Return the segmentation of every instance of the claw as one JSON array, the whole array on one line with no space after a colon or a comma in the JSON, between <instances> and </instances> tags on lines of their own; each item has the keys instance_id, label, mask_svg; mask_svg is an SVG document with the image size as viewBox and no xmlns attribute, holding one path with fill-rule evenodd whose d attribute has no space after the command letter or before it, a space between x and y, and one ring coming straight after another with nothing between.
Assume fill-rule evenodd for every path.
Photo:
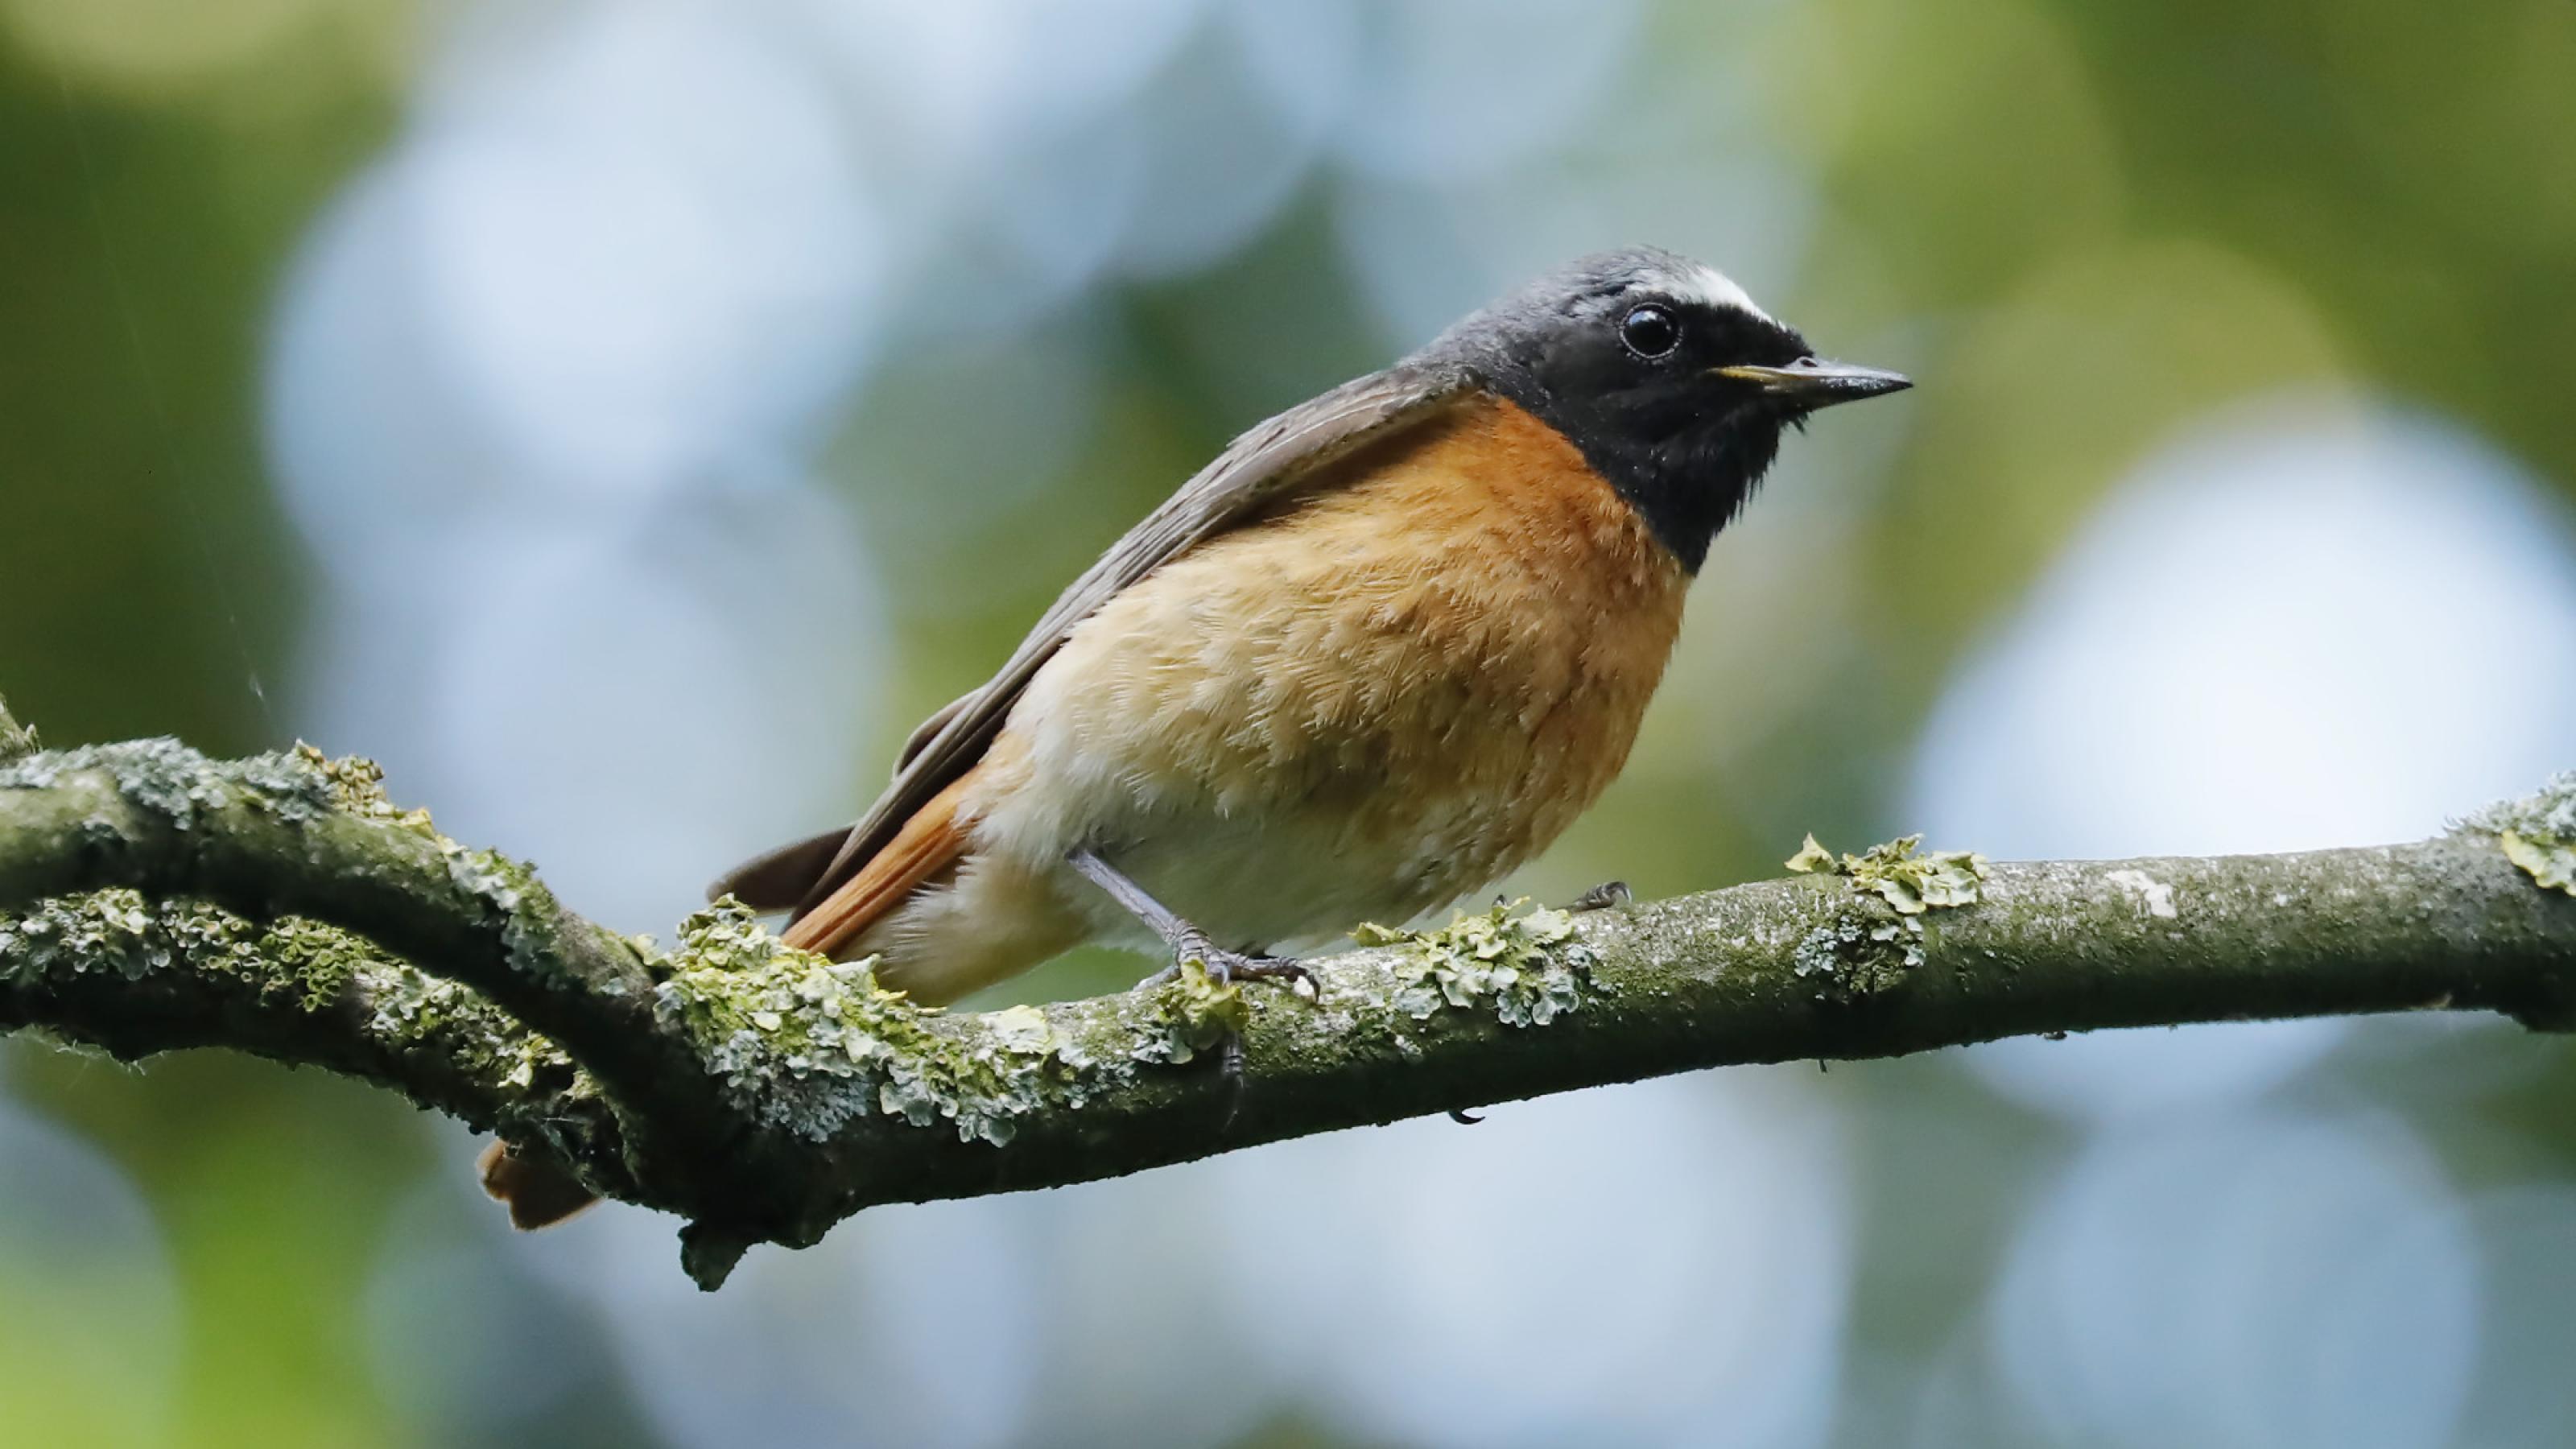
<instances>
[{"instance_id":1,"label":"claw","mask_svg":"<svg viewBox=\"0 0 2576 1449\"><path fill-rule=\"evenodd\" d=\"M1229 1132L1241 1109L1246 1091L1243 1042L1240 1033L1228 1032L1220 1052L1219 1071L1227 1085L1227 1103L1225 1115L1220 1125L1220 1133Z\"/></svg>"},{"instance_id":2,"label":"claw","mask_svg":"<svg viewBox=\"0 0 2576 1449\"><path fill-rule=\"evenodd\" d=\"M1286 982L1292 990L1302 983L1310 996L1320 996L1320 983L1312 971L1293 958L1257 957L1237 957L1227 964L1223 980L1260 979Z\"/></svg>"},{"instance_id":3,"label":"claw","mask_svg":"<svg viewBox=\"0 0 2576 1449\"><path fill-rule=\"evenodd\" d=\"M1591 887L1578 896L1566 909L1575 912L1588 912L1626 905L1633 897L1628 883L1623 880L1609 880Z\"/></svg>"},{"instance_id":4,"label":"claw","mask_svg":"<svg viewBox=\"0 0 2576 1449\"><path fill-rule=\"evenodd\" d=\"M1215 946L1202 935L1191 933L1175 945L1175 962L1148 980L1159 983L1177 975L1180 961L1199 960L1212 979L1222 983L1255 980L1283 980L1306 983L1310 994L1319 994L1320 986L1312 972L1297 960L1227 950Z\"/></svg>"},{"instance_id":5,"label":"claw","mask_svg":"<svg viewBox=\"0 0 2576 1449\"><path fill-rule=\"evenodd\" d=\"M1232 951L1214 946L1203 934L1193 929L1175 937L1173 962L1145 979L1137 988L1144 991L1177 979L1183 962L1198 961L1211 979L1225 985L1251 980L1285 980L1293 991L1297 982L1305 983L1309 997L1320 997L1320 983L1309 969L1296 960ZM1226 1112L1219 1131L1228 1130L1238 1116L1246 1094L1245 1054L1241 1034L1229 1031L1218 1051L1218 1070L1228 1085Z\"/></svg>"}]
</instances>

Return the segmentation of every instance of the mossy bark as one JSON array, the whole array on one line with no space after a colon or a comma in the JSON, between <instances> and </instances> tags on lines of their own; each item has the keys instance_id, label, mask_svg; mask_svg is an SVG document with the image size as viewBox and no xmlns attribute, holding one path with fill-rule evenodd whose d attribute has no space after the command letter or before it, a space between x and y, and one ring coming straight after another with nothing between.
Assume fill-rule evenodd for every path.
<instances>
[{"instance_id":1,"label":"mossy bark","mask_svg":"<svg viewBox=\"0 0 2576 1449\"><path fill-rule=\"evenodd\" d=\"M1768 882L1583 915L1469 916L1449 929L1313 962L1319 992L1214 987L1199 975L1153 990L978 1016L927 1012L878 989L864 971L786 949L735 907L694 916L669 953L618 937L565 911L522 866L456 845L372 793L373 771L304 754L222 763L153 742L0 762L0 1028L38 1027L131 1057L179 1046L229 1046L373 1080L563 1163L604 1194L683 1214L690 1271L712 1286L750 1242L807 1243L864 1206L1078 1183L1304 1134L1738 1062L1886 1056L2019 1034L2253 1018L2443 1009L2496 1011L2550 1030L2576 1025L2576 900L2516 868L2489 829L2409 845L2272 856L1990 865L1968 903L1899 912L1863 881L1837 874ZM1241 1019L1239 1068L1203 1027Z\"/></svg>"},{"instance_id":2,"label":"mossy bark","mask_svg":"<svg viewBox=\"0 0 2576 1449\"><path fill-rule=\"evenodd\" d=\"M18 723L10 713L5 699L0 699L0 766L35 752L38 744L32 732Z\"/></svg>"}]
</instances>

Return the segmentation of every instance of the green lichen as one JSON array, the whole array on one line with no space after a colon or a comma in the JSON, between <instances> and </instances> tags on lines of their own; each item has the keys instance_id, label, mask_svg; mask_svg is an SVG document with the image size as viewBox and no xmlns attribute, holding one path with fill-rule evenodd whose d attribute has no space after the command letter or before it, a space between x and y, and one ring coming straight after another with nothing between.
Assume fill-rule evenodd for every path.
<instances>
[{"instance_id":1,"label":"green lichen","mask_svg":"<svg viewBox=\"0 0 2576 1449\"><path fill-rule=\"evenodd\" d=\"M1133 1083L1141 1067L1169 1063L1169 1050L1157 1044L1172 1030L1162 1018L1162 1008L1146 993L1138 992L1130 999L1136 1003L1114 1014L1075 1020L1070 1027L1052 1032L1056 1084L1064 1106L1078 1110L1097 1097Z\"/></svg>"},{"instance_id":2,"label":"green lichen","mask_svg":"<svg viewBox=\"0 0 2576 1449\"><path fill-rule=\"evenodd\" d=\"M1870 939L1871 929L1868 924L1851 915L1837 915L1832 921L1810 928L1792 951L1792 972L1800 978L1816 977L1828 980L1840 978L1849 963L1864 951L1863 943Z\"/></svg>"},{"instance_id":3,"label":"green lichen","mask_svg":"<svg viewBox=\"0 0 2576 1449\"><path fill-rule=\"evenodd\" d=\"M109 774L121 794L138 807L164 818L180 831L194 827L200 807L225 803L233 797L232 783L223 767L171 738L157 738L35 754L0 768L0 789L41 789L54 787L72 775L94 771Z\"/></svg>"},{"instance_id":4,"label":"green lichen","mask_svg":"<svg viewBox=\"0 0 2576 1449\"><path fill-rule=\"evenodd\" d=\"M380 961L361 961L350 966L370 1008L369 1030L379 1037L397 1040L436 1040L478 1075L521 1090L535 1087L541 1074L576 1075L574 1061L550 1040L529 1031L513 1017L467 987L396 964ZM583 1092L595 1091L583 1077Z\"/></svg>"},{"instance_id":5,"label":"green lichen","mask_svg":"<svg viewBox=\"0 0 2576 1449\"><path fill-rule=\"evenodd\" d=\"M422 974L351 932L293 916L257 923L191 897L152 903L133 890L114 888L62 897L0 919L0 980L36 981L110 972L138 982L157 973L175 973L197 982L227 981L252 992L263 1007L315 1014L342 1011L354 999L368 1011L367 1034L392 1049L429 1041L472 1073L529 1086L541 1068L572 1066L558 1049L467 988Z\"/></svg>"},{"instance_id":6,"label":"green lichen","mask_svg":"<svg viewBox=\"0 0 2576 1449\"><path fill-rule=\"evenodd\" d=\"M11 760L0 751L0 790L53 788L74 775L92 772L108 774L125 800L182 831L196 829L205 810L241 803L291 822L309 822L335 812L386 820L428 832L431 828L426 812L400 810L383 796L380 768L365 758L331 759L310 745L228 761L215 761L169 737L38 753Z\"/></svg>"},{"instance_id":7,"label":"green lichen","mask_svg":"<svg viewBox=\"0 0 2576 1449\"><path fill-rule=\"evenodd\" d=\"M230 978L254 990L263 1006L313 1012L343 1010L353 999L367 1008L369 1034L393 1051L425 1043L474 1075L527 1087L543 1073L573 1073L568 1056L472 990L419 972L351 932L293 916L255 923L202 901L180 898L153 904L132 890L106 890L61 898L0 920L0 975L111 970L135 979L175 966L200 976ZM439 836L425 811L399 809L385 796L380 767L366 758L331 759L309 744L235 761L214 761L168 738L37 754L0 767L0 790L51 788L82 774L106 774L125 801L180 831L198 830L211 810L246 807L298 825L344 815L418 831L443 849L451 878L489 903L500 922L504 945L523 963L540 955L535 934L552 900L526 867L490 851L467 850Z\"/></svg>"},{"instance_id":8,"label":"green lichen","mask_svg":"<svg viewBox=\"0 0 2576 1449\"><path fill-rule=\"evenodd\" d=\"M1827 921L1809 929L1792 950L1792 974L1817 982L1817 1001L1855 1001L1892 989L1925 960L1921 919L1911 916L1868 920L1863 913L1878 908L1855 899Z\"/></svg>"},{"instance_id":9,"label":"green lichen","mask_svg":"<svg viewBox=\"0 0 2576 1449\"><path fill-rule=\"evenodd\" d=\"M2528 797L2494 804L2462 821L2460 828L2494 833L2505 856L2542 886L2576 896L2576 772L2563 772L2553 776L2540 791Z\"/></svg>"},{"instance_id":10,"label":"green lichen","mask_svg":"<svg viewBox=\"0 0 2576 1449\"><path fill-rule=\"evenodd\" d=\"M0 764L4 764L24 756L37 752L41 747L34 730L19 723L8 711L5 700L0 700Z\"/></svg>"},{"instance_id":11,"label":"green lichen","mask_svg":"<svg viewBox=\"0 0 2576 1449\"><path fill-rule=\"evenodd\" d=\"M552 963L557 959L545 949L544 926L554 915L552 896L531 867L494 850L466 847L444 837L437 838L451 882L484 901L499 929L501 943L514 971L529 975L539 963Z\"/></svg>"},{"instance_id":12,"label":"green lichen","mask_svg":"<svg viewBox=\"0 0 2576 1449\"><path fill-rule=\"evenodd\" d=\"M787 945L763 929L750 909L727 897L683 922L677 950L657 967L660 1012L689 1032L736 1107L758 1121L818 1142L865 1113L883 1113L923 1127L945 1118L963 1140L1005 1145L1015 1135L1018 1119L1038 1108L1058 1039L1044 1014L1031 1007L954 1020L877 985L868 962L839 963Z\"/></svg>"},{"instance_id":13,"label":"green lichen","mask_svg":"<svg viewBox=\"0 0 2576 1449\"><path fill-rule=\"evenodd\" d=\"M113 973L134 981L171 963L172 951L168 941L154 939L152 909L138 891L111 889L46 900L23 912L0 917L0 979L33 979L57 974Z\"/></svg>"},{"instance_id":14,"label":"green lichen","mask_svg":"<svg viewBox=\"0 0 2576 1449\"><path fill-rule=\"evenodd\" d=\"M2505 831L2500 834L2500 845L2507 858L2532 876L2540 885L2576 896L2576 845L2565 841L2532 839L2514 831Z\"/></svg>"},{"instance_id":15,"label":"green lichen","mask_svg":"<svg viewBox=\"0 0 2576 1449\"><path fill-rule=\"evenodd\" d=\"M1808 929L1792 952L1792 974L1819 981L1818 1000L1856 1000L1888 990L1926 960L1924 920L1928 913L1977 903L1989 871L1984 856L1970 851L1921 852L1921 835L1901 837L1856 854L1830 852L1809 833L1798 852L1783 864L1794 873L1838 875L1850 881L1854 895L1876 904L1848 898L1828 921ZM1877 905L1884 905L1893 916L1876 915Z\"/></svg>"},{"instance_id":16,"label":"green lichen","mask_svg":"<svg viewBox=\"0 0 2576 1449\"><path fill-rule=\"evenodd\" d=\"M1989 874L1985 857L1971 851L1920 852L1921 835L1911 835L1871 847L1864 854L1834 856L1809 833L1800 851L1785 863L1787 869L1800 873L1829 873L1850 877L1856 889L1877 894L1902 916L1915 917L1927 911L1973 904L1980 899L1982 884Z\"/></svg>"},{"instance_id":17,"label":"green lichen","mask_svg":"<svg viewBox=\"0 0 2576 1449\"><path fill-rule=\"evenodd\" d=\"M1407 948L1391 1004L1420 1021L1443 1009L1471 1009L1488 1003L1500 1021L1516 1027L1543 1026L1582 1005L1596 957L1576 939L1573 916L1563 910L1541 909L1514 916L1527 899L1497 903L1484 912L1454 914L1450 924L1433 931L1408 932L1370 924L1352 933L1363 946L1399 945Z\"/></svg>"},{"instance_id":18,"label":"green lichen","mask_svg":"<svg viewBox=\"0 0 2576 1449\"><path fill-rule=\"evenodd\" d=\"M1839 869L1837 857L1818 842L1812 833L1807 833L1801 849L1784 863L1786 869L1796 873L1832 873Z\"/></svg>"},{"instance_id":19,"label":"green lichen","mask_svg":"<svg viewBox=\"0 0 2576 1449\"><path fill-rule=\"evenodd\" d=\"M1156 987L1151 996L1151 1028L1131 1054L1135 1061L1183 1064L1219 1047L1249 1026L1250 1007L1238 982L1218 980L1209 973L1203 960L1193 958L1182 961L1172 978Z\"/></svg>"},{"instance_id":20,"label":"green lichen","mask_svg":"<svg viewBox=\"0 0 2576 1449\"><path fill-rule=\"evenodd\" d=\"M182 898L151 906L155 968L174 965L195 974L228 977L253 985L266 1003L317 1013L343 1000L366 968L392 965L371 944L346 931L293 917L258 924L203 901Z\"/></svg>"},{"instance_id":21,"label":"green lichen","mask_svg":"<svg viewBox=\"0 0 2576 1449\"><path fill-rule=\"evenodd\" d=\"M389 821L431 835L437 834L428 810L417 808L406 809L393 804L383 787L383 770L374 760L362 756L330 757L313 745L299 741L292 750L293 759L305 770L321 776L333 808L359 818Z\"/></svg>"}]
</instances>

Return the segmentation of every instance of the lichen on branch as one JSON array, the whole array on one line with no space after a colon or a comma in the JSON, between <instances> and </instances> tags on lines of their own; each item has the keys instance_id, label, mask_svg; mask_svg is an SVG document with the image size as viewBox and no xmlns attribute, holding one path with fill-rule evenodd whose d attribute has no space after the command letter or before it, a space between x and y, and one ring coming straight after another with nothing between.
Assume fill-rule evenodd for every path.
<instances>
[{"instance_id":1,"label":"lichen on branch","mask_svg":"<svg viewBox=\"0 0 2576 1449\"><path fill-rule=\"evenodd\" d=\"M661 967L657 1003L664 1019L690 1038L726 1089L728 1100L749 1118L811 1142L827 1141L854 1117L880 1112L919 1127L946 1120L963 1140L1007 1145L1017 1118L1042 1106L1041 1077L1057 1057L1057 1042L1043 1014L1027 1007L971 1019L960 1029L940 1030L943 1013L876 985L869 961L842 963L788 945L761 927L749 909L729 897L683 921L677 952Z\"/></svg>"},{"instance_id":2,"label":"lichen on branch","mask_svg":"<svg viewBox=\"0 0 2576 1449\"><path fill-rule=\"evenodd\" d=\"M525 865L453 841L386 798L374 766L305 750L218 763L168 741L8 755L22 731L0 710L0 1029L40 1029L131 1057L182 1046L228 1046L361 1077L485 1128L606 1195L682 1214L687 1267L711 1287L753 1242L805 1244L868 1205L1076 1183L1306 1134L1719 1064L1889 1055L2016 1034L2244 1018L2425 1009L2493 1010L2553 1030L2576 1027L2576 777L2416 845L2261 857L2001 864L1905 839L1848 856L1807 843L1790 879L1581 914L1497 904L1424 932L1363 928L1361 949L1311 963L1314 991L1216 981L1202 967L1130 993L980 1014L927 1009L879 986L866 962L837 963L788 947L732 901L690 916L668 948L614 934L565 910Z\"/></svg>"},{"instance_id":3,"label":"lichen on branch","mask_svg":"<svg viewBox=\"0 0 2576 1449\"><path fill-rule=\"evenodd\" d=\"M1985 857L1971 850L1920 851L1921 835L1909 835L1874 846L1860 854L1833 855L1809 833L1800 850L1783 864L1790 872L1838 875L1849 879L1857 890L1878 894L1896 913L1913 918L1931 910L1974 904L1988 872Z\"/></svg>"},{"instance_id":4,"label":"lichen on branch","mask_svg":"<svg viewBox=\"0 0 2576 1449\"><path fill-rule=\"evenodd\" d=\"M17 722L10 713L5 699L0 699L0 765L5 765L23 756L34 753L39 747L34 732Z\"/></svg>"},{"instance_id":5,"label":"lichen on branch","mask_svg":"<svg viewBox=\"0 0 2576 1449\"><path fill-rule=\"evenodd\" d=\"M2505 856L2544 887L2576 895L2576 772L2557 773L2534 795L2490 805L2462 822L2462 827L2494 834Z\"/></svg>"},{"instance_id":6,"label":"lichen on branch","mask_svg":"<svg viewBox=\"0 0 2576 1449\"><path fill-rule=\"evenodd\" d=\"M1441 1009L1490 1007L1498 1020L1510 1026L1544 1026L1582 1005L1594 957L1577 938L1571 911L1545 908L1515 915L1527 898L1498 902L1481 913L1456 912L1448 925L1437 930L1405 931L1371 924L1360 927L1353 936L1363 946L1402 946L1406 951L1405 982L1391 1003L1417 1020L1426 1020Z\"/></svg>"},{"instance_id":7,"label":"lichen on branch","mask_svg":"<svg viewBox=\"0 0 2576 1449\"><path fill-rule=\"evenodd\" d=\"M561 1050L462 986L418 972L347 931L292 916L257 923L196 898L153 900L128 887L53 898L0 916L0 1028L28 1026L129 1059L186 1046L222 1046L359 1076L478 1125L551 1140L577 1152L593 1151L609 1123L606 1106Z\"/></svg>"},{"instance_id":8,"label":"lichen on branch","mask_svg":"<svg viewBox=\"0 0 2576 1449\"><path fill-rule=\"evenodd\" d=\"M1921 835L1910 835L1873 846L1859 854L1833 854L1808 833L1800 850L1783 864L1793 873L1847 879L1851 888L1829 920L1810 928L1793 953L1795 974L1815 980L1817 1000L1857 1000L1901 984L1905 974L1926 962L1926 918L1932 912L1973 905L1980 899L1989 871L1985 856L1969 850L1920 851Z\"/></svg>"}]
</instances>

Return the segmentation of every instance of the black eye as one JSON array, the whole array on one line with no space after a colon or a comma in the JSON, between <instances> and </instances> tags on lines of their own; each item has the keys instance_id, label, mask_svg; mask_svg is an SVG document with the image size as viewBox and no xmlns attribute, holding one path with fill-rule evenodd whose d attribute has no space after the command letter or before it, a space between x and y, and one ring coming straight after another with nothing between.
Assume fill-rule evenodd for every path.
<instances>
[{"instance_id":1,"label":"black eye","mask_svg":"<svg viewBox=\"0 0 2576 1449\"><path fill-rule=\"evenodd\" d=\"M1642 357L1659 358L1671 352L1678 344L1681 333L1680 322L1666 307L1650 303L1633 307L1620 323L1621 337L1627 347Z\"/></svg>"}]
</instances>

